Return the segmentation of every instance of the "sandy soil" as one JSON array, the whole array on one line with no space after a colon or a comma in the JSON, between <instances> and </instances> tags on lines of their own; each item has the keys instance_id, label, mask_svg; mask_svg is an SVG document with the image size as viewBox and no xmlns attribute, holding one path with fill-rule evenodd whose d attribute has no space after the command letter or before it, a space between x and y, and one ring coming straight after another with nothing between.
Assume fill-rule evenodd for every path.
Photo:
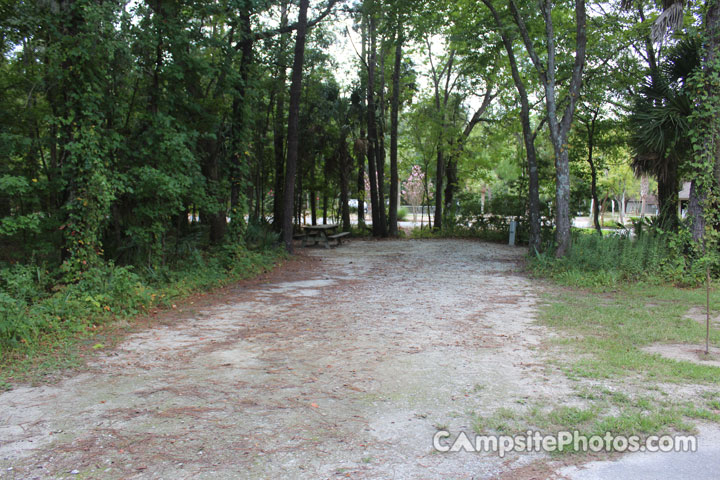
<instances>
[{"instance_id":1,"label":"sandy soil","mask_svg":"<svg viewBox=\"0 0 720 480\"><path fill-rule=\"evenodd\" d=\"M0 395L0 478L389 478L402 479L524 477L542 457L529 454L501 459L491 454L433 452L432 437L439 427L472 432L473 414L489 414L502 405L512 407L525 400L560 402L571 391L564 376L545 367L541 342L551 334L535 323L536 295L532 283L517 271L523 250L467 240L409 241L389 242L355 241L331 250L307 248L303 262L292 262L273 273L266 282L235 287L219 303L203 306L181 318L132 335L113 350L100 354L87 369L54 385L20 387Z\"/></svg>"},{"instance_id":2,"label":"sandy soil","mask_svg":"<svg viewBox=\"0 0 720 480\"><path fill-rule=\"evenodd\" d=\"M703 346L696 344L654 344L640 349L646 352L656 354L672 360L685 361L701 365L720 367L720 349L711 346L707 355Z\"/></svg>"},{"instance_id":3,"label":"sandy soil","mask_svg":"<svg viewBox=\"0 0 720 480\"><path fill-rule=\"evenodd\" d=\"M695 321L703 326L706 326L707 320L706 312L704 308L695 307L691 307L688 311L685 317L694 321ZM710 316L710 328L720 328L720 316Z\"/></svg>"}]
</instances>

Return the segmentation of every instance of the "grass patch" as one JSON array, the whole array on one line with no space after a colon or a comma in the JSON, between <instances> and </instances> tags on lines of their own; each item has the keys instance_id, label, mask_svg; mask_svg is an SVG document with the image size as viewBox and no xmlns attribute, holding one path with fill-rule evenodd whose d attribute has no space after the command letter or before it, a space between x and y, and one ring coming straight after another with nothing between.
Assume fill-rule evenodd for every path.
<instances>
[{"instance_id":1,"label":"grass patch","mask_svg":"<svg viewBox=\"0 0 720 480\"><path fill-rule=\"evenodd\" d=\"M576 432L585 437L597 436L604 437L608 432L615 436L637 436L644 439L651 435L659 435L677 432L693 432L695 427L690 420L699 419L717 421L718 413L702 408L696 408L688 404L676 405L669 401L656 402L643 396L635 397L624 395L620 396L609 390L598 390L585 406L561 406L551 407L535 404L523 409L514 410L503 407L486 417L476 416L473 420L473 429L479 435L501 435L524 436L530 431L556 436L561 432ZM554 455L586 453L570 445L560 451L550 452Z\"/></svg>"},{"instance_id":2,"label":"grass patch","mask_svg":"<svg viewBox=\"0 0 720 480\"><path fill-rule=\"evenodd\" d=\"M657 343L686 343L702 345L705 337L705 326L684 317L691 306L704 306L705 292L701 289L683 289L659 285L637 285L625 285L616 292L601 295L593 292L563 290L549 295L541 313L542 323L564 333L556 343L582 356L565 365L567 375L574 378L607 379L639 374L645 381L720 383L720 368L672 360L642 351L641 347ZM716 295L711 295L711 309L715 312L720 311L720 302ZM711 344L720 345L720 332L711 329Z\"/></svg>"},{"instance_id":3,"label":"grass patch","mask_svg":"<svg viewBox=\"0 0 720 480\"><path fill-rule=\"evenodd\" d=\"M514 424L505 429L519 433L532 429L550 433L575 430L586 435L637 435L642 438L649 436L694 431L694 421L720 422L720 368L664 358L655 354L646 353L642 348L657 343L679 343L704 345L705 326L685 316L692 307L705 308L705 289L681 288L659 282L626 283L628 276L615 266L606 270L613 280L590 289L572 289L559 286L546 293L540 312L540 323L555 330L559 335L551 340L550 346L569 353L555 362L571 381L582 406L530 407L514 416ZM694 399L664 392L660 384L682 384L704 391ZM509 416L505 411L477 424L492 431L500 418ZM713 289L710 304L712 316L720 313L720 299ZM549 276L562 284L573 277L557 269ZM711 344L720 345L720 331L711 328ZM571 275L583 275L582 269L575 269Z\"/></svg>"}]
</instances>

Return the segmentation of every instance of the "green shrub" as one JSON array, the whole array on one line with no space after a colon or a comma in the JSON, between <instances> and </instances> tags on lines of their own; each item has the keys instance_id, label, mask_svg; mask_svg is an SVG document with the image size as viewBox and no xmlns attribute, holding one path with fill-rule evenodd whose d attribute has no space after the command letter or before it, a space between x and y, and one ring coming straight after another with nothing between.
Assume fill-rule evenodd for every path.
<instances>
[{"instance_id":1,"label":"green shrub","mask_svg":"<svg viewBox=\"0 0 720 480\"><path fill-rule=\"evenodd\" d=\"M0 268L0 289L6 293L11 297L26 302L32 302L46 295L52 280L44 266L15 264L5 268Z\"/></svg>"},{"instance_id":2,"label":"green shrub","mask_svg":"<svg viewBox=\"0 0 720 480\"><path fill-rule=\"evenodd\" d=\"M525 198L508 192L498 192L493 194L490 200L486 202L486 213L490 213L502 216L519 216L523 214L525 209Z\"/></svg>"},{"instance_id":3,"label":"green shrub","mask_svg":"<svg viewBox=\"0 0 720 480\"><path fill-rule=\"evenodd\" d=\"M36 336L37 332L37 328L31 320L25 316L26 308L26 303L18 299L12 297L4 292L0 291L0 345L6 346L15 345L24 338L32 338Z\"/></svg>"},{"instance_id":4,"label":"green shrub","mask_svg":"<svg viewBox=\"0 0 720 480\"><path fill-rule=\"evenodd\" d=\"M173 265L148 266L138 273L131 266L117 266L110 262L92 268L81 274L79 280L73 284L52 286L53 280L44 269L32 266L15 265L0 270L0 351L18 349L31 353L45 338L51 341L64 338L84 330L91 324L100 324L112 318L134 316L146 310L153 304L170 305L172 300L199 289L207 289L235 279L249 277L270 268L283 253L277 250L252 251L240 244L221 246L210 252L203 252L197 249L190 250L184 259Z\"/></svg>"},{"instance_id":5,"label":"green shrub","mask_svg":"<svg viewBox=\"0 0 720 480\"><path fill-rule=\"evenodd\" d=\"M280 241L280 237L278 233L272 230L272 226L266 221L252 221L247 226L244 236L245 243L251 250L267 250L276 247Z\"/></svg>"},{"instance_id":6,"label":"green shrub","mask_svg":"<svg viewBox=\"0 0 720 480\"><path fill-rule=\"evenodd\" d=\"M119 267L109 263L102 267L89 270L78 283L68 287L68 291L74 296L91 304L96 309L114 312L123 315L136 315L152 303L153 290L144 284L140 276L132 272L131 267Z\"/></svg>"},{"instance_id":7,"label":"green shrub","mask_svg":"<svg viewBox=\"0 0 720 480\"><path fill-rule=\"evenodd\" d=\"M397 211L397 219L398 221L402 221L406 220L408 216L408 212L406 208L400 207Z\"/></svg>"},{"instance_id":8,"label":"green shrub","mask_svg":"<svg viewBox=\"0 0 720 480\"><path fill-rule=\"evenodd\" d=\"M421 228L417 227L412 229L410 233L410 237L414 239L421 239L438 238L443 236L442 232L437 232L427 227Z\"/></svg>"},{"instance_id":9,"label":"green shrub","mask_svg":"<svg viewBox=\"0 0 720 480\"><path fill-rule=\"evenodd\" d=\"M352 237L367 237L371 236L372 232L371 226L363 225L365 226L351 225L350 232Z\"/></svg>"},{"instance_id":10,"label":"green shrub","mask_svg":"<svg viewBox=\"0 0 720 480\"><path fill-rule=\"evenodd\" d=\"M701 279L701 272L693 272L691 260L680 249L684 243L680 236L646 231L642 235L631 236L629 230L619 230L614 233L602 236L592 231L574 231L572 247L568 255L559 259L555 258L551 249L532 258L531 267L536 273L549 276L565 284L583 287L603 287L627 281L666 282L692 284Z\"/></svg>"}]
</instances>

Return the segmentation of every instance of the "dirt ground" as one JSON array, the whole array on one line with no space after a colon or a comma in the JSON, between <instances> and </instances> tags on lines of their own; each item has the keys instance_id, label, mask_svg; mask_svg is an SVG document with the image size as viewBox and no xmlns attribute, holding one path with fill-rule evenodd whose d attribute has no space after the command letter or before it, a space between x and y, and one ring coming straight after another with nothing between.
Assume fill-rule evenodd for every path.
<instances>
[{"instance_id":1,"label":"dirt ground","mask_svg":"<svg viewBox=\"0 0 720 480\"><path fill-rule=\"evenodd\" d=\"M502 459L493 454L439 453L432 450L432 437L439 428L472 433L473 416L531 399L559 403L570 391L564 376L545 367L541 342L551 334L536 324L536 288L519 270L523 249L470 241L438 240L381 242L355 240L336 249L308 249L261 281L241 284L227 291L223 297L166 318L154 327L130 335L115 348L98 354L87 368L53 385L20 387L0 395L0 478L166 478L170 479L267 478L393 478L398 479L545 478L540 454L511 455Z\"/></svg>"}]
</instances>

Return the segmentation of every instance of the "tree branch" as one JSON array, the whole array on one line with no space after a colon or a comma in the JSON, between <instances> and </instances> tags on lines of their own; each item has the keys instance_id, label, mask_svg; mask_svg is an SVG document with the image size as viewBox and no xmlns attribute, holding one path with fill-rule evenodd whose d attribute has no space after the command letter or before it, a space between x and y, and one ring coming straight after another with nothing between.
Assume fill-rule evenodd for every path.
<instances>
[{"instance_id":1,"label":"tree branch","mask_svg":"<svg viewBox=\"0 0 720 480\"><path fill-rule=\"evenodd\" d=\"M566 136L570 129L574 108L579 96L580 90L582 83L582 73L585 62L585 54L587 41L586 30L586 17L585 0L576 0L576 49L575 60L570 85L568 90L569 102L565 109L561 123L561 129Z\"/></svg>"},{"instance_id":2,"label":"tree branch","mask_svg":"<svg viewBox=\"0 0 720 480\"><path fill-rule=\"evenodd\" d=\"M545 68L534 48L526 25L514 1L513 0L509 0L509 6L516 24L518 27L529 55L538 73L543 84L547 86L548 82L547 73Z\"/></svg>"},{"instance_id":3,"label":"tree branch","mask_svg":"<svg viewBox=\"0 0 720 480\"><path fill-rule=\"evenodd\" d=\"M279 34L292 32L298 28L298 22L262 32L255 33L251 40L256 41L269 38ZM339 3L343 3L346 0L329 0L329 1L325 9L315 18L307 22L307 26L308 30L316 25L326 18L332 11L334 6Z\"/></svg>"},{"instance_id":4,"label":"tree branch","mask_svg":"<svg viewBox=\"0 0 720 480\"><path fill-rule=\"evenodd\" d=\"M532 138L533 142L534 142L539 132L542 128L543 126L546 122L548 117L544 115L540 122L532 133Z\"/></svg>"},{"instance_id":5,"label":"tree branch","mask_svg":"<svg viewBox=\"0 0 720 480\"><path fill-rule=\"evenodd\" d=\"M497 95L492 92L494 86L489 85L483 97L483 101L481 105L474 113L472 117L463 132L463 136L466 140L475 126L481 121L488 121L481 118L489 106L492 101Z\"/></svg>"},{"instance_id":6,"label":"tree branch","mask_svg":"<svg viewBox=\"0 0 720 480\"><path fill-rule=\"evenodd\" d=\"M348 37L351 43L356 54L361 61L366 70L368 69L368 65L365 59L362 55L357 49L356 45L352 39L351 32L350 32L348 27L346 25L346 29L348 33Z\"/></svg>"}]
</instances>

